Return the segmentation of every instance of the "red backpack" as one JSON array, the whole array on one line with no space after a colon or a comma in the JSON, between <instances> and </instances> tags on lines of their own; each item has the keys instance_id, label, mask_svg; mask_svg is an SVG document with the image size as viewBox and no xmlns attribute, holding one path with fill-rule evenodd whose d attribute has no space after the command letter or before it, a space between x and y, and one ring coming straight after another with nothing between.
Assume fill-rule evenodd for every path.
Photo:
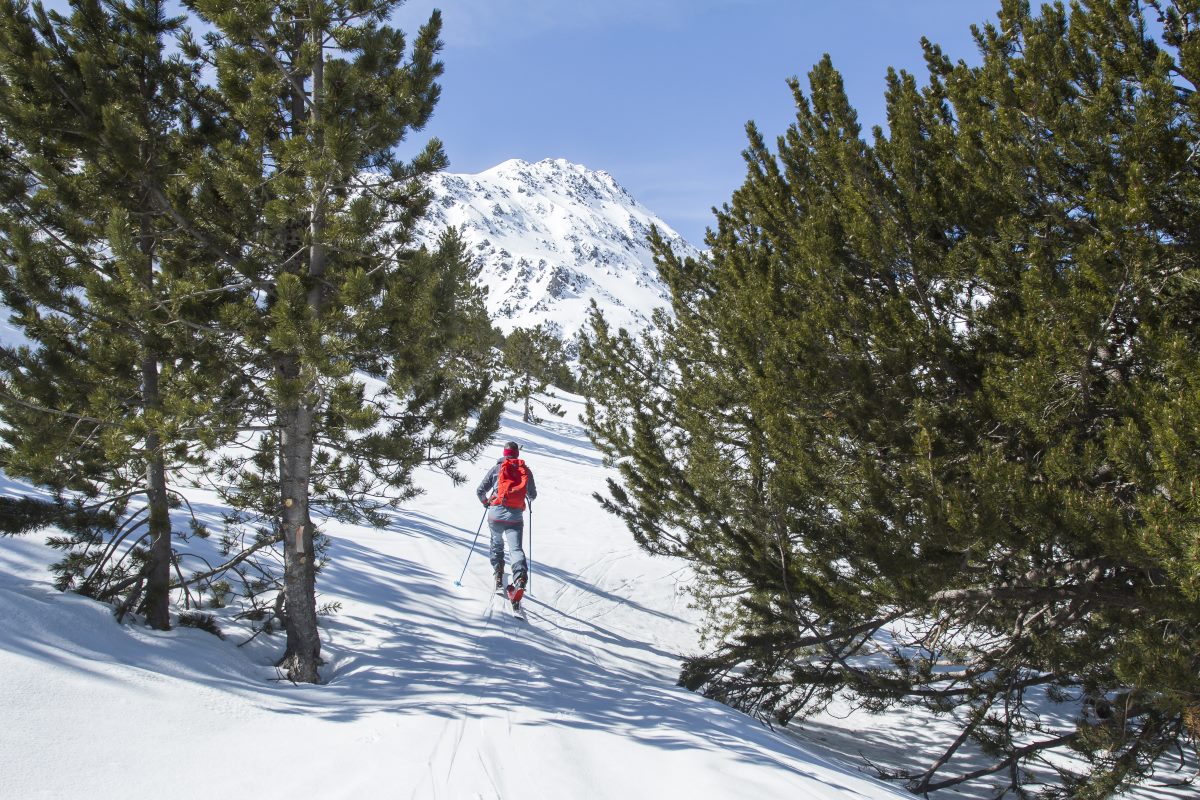
<instances>
[{"instance_id":1,"label":"red backpack","mask_svg":"<svg viewBox=\"0 0 1200 800\"><path fill-rule=\"evenodd\" d=\"M524 510L526 506L526 489L528 481L528 471L523 460L516 458L505 458L499 467L496 493L492 501L492 505L499 505L518 510Z\"/></svg>"}]
</instances>

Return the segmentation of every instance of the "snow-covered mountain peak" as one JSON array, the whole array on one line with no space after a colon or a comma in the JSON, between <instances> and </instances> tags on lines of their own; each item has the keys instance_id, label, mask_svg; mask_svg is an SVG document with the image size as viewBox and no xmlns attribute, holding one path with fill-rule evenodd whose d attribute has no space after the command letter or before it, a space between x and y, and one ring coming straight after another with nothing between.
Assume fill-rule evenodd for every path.
<instances>
[{"instance_id":1,"label":"snow-covered mountain peak","mask_svg":"<svg viewBox=\"0 0 1200 800\"><path fill-rule=\"evenodd\" d=\"M636 200L608 172L592 170L560 158L535 162L512 158L478 174L441 173L430 182L436 198L423 225L422 236L430 242L447 226L458 227L481 265L481 280L489 290L488 308L502 331L542 324L569 340L585 321L589 302L594 299L613 325L638 329L645 325L653 309L668 304L668 294L655 269L646 238L654 225L681 255L698 255L697 249Z\"/></svg>"},{"instance_id":2,"label":"snow-covered mountain peak","mask_svg":"<svg viewBox=\"0 0 1200 800\"><path fill-rule=\"evenodd\" d=\"M602 170L591 170L586 167L561 158L543 160L535 163L519 159L511 159L483 172L478 176L500 181L510 181L527 189L567 198L584 203L607 200L638 207L637 201L607 172Z\"/></svg>"}]
</instances>

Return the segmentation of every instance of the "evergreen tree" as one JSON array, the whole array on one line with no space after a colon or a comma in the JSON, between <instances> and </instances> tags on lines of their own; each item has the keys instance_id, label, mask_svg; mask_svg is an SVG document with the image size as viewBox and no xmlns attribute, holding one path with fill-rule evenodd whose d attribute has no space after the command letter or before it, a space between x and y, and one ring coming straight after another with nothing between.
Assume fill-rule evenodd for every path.
<instances>
[{"instance_id":1,"label":"evergreen tree","mask_svg":"<svg viewBox=\"0 0 1200 800\"><path fill-rule=\"evenodd\" d=\"M174 178L189 151L189 138L178 122L191 67L165 50L181 25L158 0L101 3L77 0L69 17L5 0L0 5L0 264L0 294L30 344L0 352L0 417L4 425L0 463L8 474L27 477L58 492L72 490L88 498L88 508L111 515L113 526L75 526L75 532L52 542L68 552L57 566L60 585L140 609L154 628L169 628L172 536L168 471L195 462L214 446L223 394L217 347L196 332L213 313L201 300L214 285L207 265L196 261L194 249L174 236L173 225L161 212L163 193L180 193Z\"/></svg>"},{"instance_id":2,"label":"evergreen tree","mask_svg":"<svg viewBox=\"0 0 1200 800\"><path fill-rule=\"evenodd\" d=\"M621 474L601 500L649 551L686 557L698 569L698 599L709 612L709 652L686 661L680 682L744 709L785 722L817 711L840 692L872 709L911 703L961 721L961 733L926 771L906 776L918 794L999 773L1018 794L1058 769L1051 797L1103 798L1147 776L1155 759L1197 732L1200 623L1196 479L1200 434L1196 212L1200 187L1192 159L1200 144L1195 4L1161 3L1166 36L1151 35L1139 3L1110 0L1030 12L1028 2L1005 0L996 23L975 31L983 65L956 64L927 42L928 84L901 73L888 75L888 128L866 141L828 58L812 71L807 95L792 81L798 116L772 152L751 124L746 182L718 214L705 259L677 259L657 236L652 241L675 311L639 340L608 328L598 314L583 349L590 435ZM1068 748L1091 765L1085 770L1049 766L1045 752ZM993 760L984 768L954 771L968 741ZM1063 703L1068 725L1035 711L1042 702Z\"/></svg>"},{"instance_id":3,"label":"evergreen tree","mask_svg":"<svg viewBox=\"0 0 1200 800\"><path fill-rule=\"evenodd\" d=\"M534 397L535 394L544 392L551 383L569 374L561 341L540 324L532 328L515 328L505 339L503 349L504 365L512 378L511 397L523 401L523 422L534 423L539 421L533 411L533 403L540 404L547 412L562 417L565 413L559 404Z\"/></svg>"},{"instance_id":4,"label":"evergreen tree","mask_svg":"<svg viewBox=\"0 0 1200 800\"><path fill-rule=\"evenodd\" d=\"M285 539L284 614L288 643L282 663L292 681L317 681L320 656L315 600L318 537L313 511L381 523L380 509L413 496L412 471L429 464L462 481L455 464L478 453L498 426L501 403L490 395L490 379L473 368L486 354L491 333L480 291L472 283L476 270L459 237L448 233L435 250L412 250L412 229L430 201L423 179L446 163L436 139L409 161L398 160L395 149L428 120L438 96L440 15L435 12L408 50L404 33L385 24L398 1L193 0L191 5L214 30L202 43L185 41L184 51L206 60L216 76L214 90L228 137L187 168L205 212L189 218L192 237L239 274L240 309L221 322L247 344L241 367L254 387L242 409L245 425L263 427L252 458L223 465L237 484L231 499L269 520Z\"/></svg>"}]
</instances>

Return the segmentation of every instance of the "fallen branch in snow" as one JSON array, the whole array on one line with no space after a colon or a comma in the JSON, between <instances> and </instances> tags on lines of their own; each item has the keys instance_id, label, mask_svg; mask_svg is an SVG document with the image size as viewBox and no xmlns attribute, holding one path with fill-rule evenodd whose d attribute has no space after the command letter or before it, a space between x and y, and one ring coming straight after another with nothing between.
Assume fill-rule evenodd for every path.
<instances>
[{"instance_id":1,"label":"fallen branch in snow","mask_svg":"<svg viewBox=\"0 0 1200 800\"><path fill-rule=\"evenodd\" d=\"M284 538L280 532L273 536L262 538L249 548L241 552L236 556L223 564L205 572L194 575L188 580L171 584L170 589L185 588L223 573L232 569L249 558L261 549L282 542Z\"/></svg>"}]
</instances>

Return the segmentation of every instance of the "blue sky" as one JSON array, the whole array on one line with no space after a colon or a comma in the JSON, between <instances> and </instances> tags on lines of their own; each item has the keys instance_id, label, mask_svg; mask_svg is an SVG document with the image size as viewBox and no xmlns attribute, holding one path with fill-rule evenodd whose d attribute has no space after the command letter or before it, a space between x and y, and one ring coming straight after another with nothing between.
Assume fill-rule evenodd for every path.
<instances>
[{"instance_id":1,"label":"blue sky","mask_svg":"<svg viewBox=\"0 0 1200 800\"><path fill-rule=\"evenodd\" d=\"M443 13L443 93L432 122L400 151L417 151L431 135L443 140L452 172L477 173L508 159L562 158L610 173L643 204L695 244L702 246L705 228L712 223L711 208L727 202L744 177L745 123L753 119L771 142L794 119L788 77L802 78L827 51L842 74L865 131L884 122L883 89L888 65L925 75L919 40L923 35L940 44L951 59L979 62L969 26L994 20L1001 0L409 0L392 16L396 24L413 34L436 7ZM67 0L43 0L48 7L65 9Z\"/></svg>"},{"instance_id":2,"label":"blue sky","mask_svg":"<svg viewBox=\"0 0 1200 800\"><path fill-rule=\"evenodd\" d=\"M442 8L445 71L441 101L430 125L412 141L422 144L429 135L442 138L454 172L476 173L510 158L562 158L611 173L637 199L698 246L712 220L711 208L726 202L743 179L744 123L753 119L771 142L794 118L787 78L805 75L824 53L830 53L865 128L884 123L883 88L888 65L925 75L919 40L924 35L936 42L955 60L979 61L969 26L995 19L1000 0L536 0L411 0L394 16L399 26L412 31L436 8Z\"/></svg>"}]
</instances>

